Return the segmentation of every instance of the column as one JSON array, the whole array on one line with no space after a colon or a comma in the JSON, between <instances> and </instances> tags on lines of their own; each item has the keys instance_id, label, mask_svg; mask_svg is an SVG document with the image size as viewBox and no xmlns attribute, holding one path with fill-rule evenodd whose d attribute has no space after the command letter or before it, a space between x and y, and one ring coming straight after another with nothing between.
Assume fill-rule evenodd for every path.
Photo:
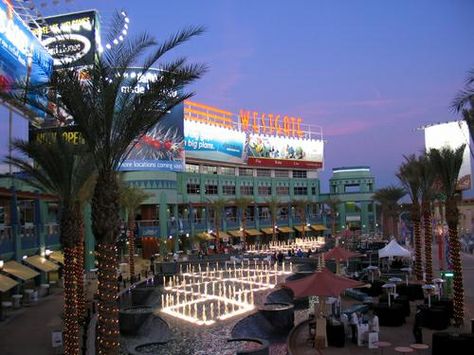
<instances>
[{"instance_id":1,"label":"column","mask_svg":"<svg viewBox=\"0 0 474 355\"><path fill-rule=\"evenodd\" d=\"M168 249L166 244L168 237L168 211L167 196L163 191L160 195L159 204L159 213L160 235L160 254L164 256L168 253Z\"/></svg>"}]
</instances>

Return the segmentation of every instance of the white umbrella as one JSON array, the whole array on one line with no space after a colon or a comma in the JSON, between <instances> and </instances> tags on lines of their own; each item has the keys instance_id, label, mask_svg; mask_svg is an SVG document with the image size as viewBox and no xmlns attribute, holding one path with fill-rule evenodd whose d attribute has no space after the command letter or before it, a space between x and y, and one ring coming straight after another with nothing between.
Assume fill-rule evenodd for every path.
<instances>
[{"instance_id":1,"label":"white umbrella","mask_svg":"<svg viewBox=\"0 0 474 355\"><path fill-rule=\"evenodd\" d=\"M366 268L366 270L370 273L371 279L372 284L374 281L374 272L379 269L377 266L373 266L371 265Z\"/></svg>"},{"instance_id":2,"label":"white umbrella","mask_svg":"<svg viewBox=\"0 0 474 355\"><path fill-rule=\"evenodd\" d=\"M395 295L396 293L396 285L404 280L400 279L402 278L396 277L392 277L388 279L389 282L394 284L395 285L394 290Z\"/></svg>"},{"instance_id":3,"label":"white umbrella","mask_svg":"<svg viewBox=\"0 0 474 355\"><path fill-rule=\"evenodd\" d=\"M436 288L436 286L434 285L425 285L421 287L423 288L421 289L425 290L428 295L428 307L431 307L431 294Z\"/></svg>"}]
</instances>

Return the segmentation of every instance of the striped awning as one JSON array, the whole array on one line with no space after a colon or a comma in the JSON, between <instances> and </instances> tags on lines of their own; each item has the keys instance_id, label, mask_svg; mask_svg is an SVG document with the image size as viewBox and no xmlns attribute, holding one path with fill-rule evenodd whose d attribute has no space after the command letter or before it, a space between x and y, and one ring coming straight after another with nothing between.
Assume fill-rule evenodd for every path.
<instances>
[{"instance_id":1,"label":"striped awning","mask_svg":"<svg viewBox=\"0 0 474 355\"><path fill-rule=\"evenodd\" d=\"M39 275L39 273L34 270L15 261L9 261L4 264L2 271L9 274L21 279L21 280L25 281L35 277Z\"/></svg>"},{"instance_id":2,"label":"striped awning","mask_svg":"<svg viewBox=\"0 0 474 355\"><path fill-rule=\"evenodd\" d=\"M288 227L279 227L278 230L279 232L286 233L292 233L295 231L292 228Z\"/></svg>"},{"instance_id":3,"label":"striped awning","mask_svg":"<svg viewBox=\"0 0 474 355\"><path fill-rule=\"evenodd\" d=\"M27 258L25 260L26 263L44 272L48 272L55 271L59 269L59 267L57 264L50 261L43 257L38 255L34 255Z\"/></svg>"},{"instance_id":4,"label":"striped awning","mask_svg":"<svg viewBox=\"0 0 474 355\"><path fill-rule=\"evenodd\" d=\"M0 274L0 292L5 292L16 286L18 283L18 282L4 275Z\"/></svg>"},{"instance_id":5,"label":"striped awning","mask_svg":"<svg viewBox=\"0 0 474 355\"><path fill-rule=\"evenodd\" d=\"M311 225L311 228L315 231L324 231L328 229L323 225L319 224L313 224L315 225Z\"/></svg>"},{"instance_id":6,"label":"striped awning","mask_svg":"<svg viewBox=\"0 0 474 355\"><path fill-rule=\"evenodd\" d=\"M229 233L232 237L241 238L242 236L242 232L239 230L231 230L233 231L228 231L228 235Z\"/></svg>"},{"instance_id":7,"label":"striped awning","mask_svg":"<svg viewBox=\"0 0 474 355\"><path fill-rule=\"evenodd\" d=\"M53 251L49 256L50 259L63 265L64 265L64 255L62 251Z\"/></svg>"},{"instance_id":8,"label":"striped awning","mask_svg":"<svg viewBox=\"0 0 474 355\"><path fill-rule=\"evenodd\" d=\"M266 234L271 235L273 234L273 228L261 228L261 231ZM278 233L278 229L276 227L275 229L275 233Z\"/></svg>"},{"instance_id":9,"label":"striped awning","mask_svg":"<svg viewBox=\"0 0 474 355\"><path fill-rule=\"evenodd\" d=\"M246 234L249 236L258 236L262 235L262 232L258 231L260 230L254 229L247 229L249 230L245 230Z\"/></svg>"}]
</instances>

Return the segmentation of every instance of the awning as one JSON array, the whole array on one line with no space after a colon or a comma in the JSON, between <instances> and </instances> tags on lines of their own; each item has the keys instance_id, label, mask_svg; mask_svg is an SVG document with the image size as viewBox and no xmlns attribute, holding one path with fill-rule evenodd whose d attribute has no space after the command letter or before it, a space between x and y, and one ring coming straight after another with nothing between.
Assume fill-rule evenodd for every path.
<instances>
[{"instance_id":1,"label":"awning","mask_svg":"<svg viewBox=\"0 0 474 355\"><path fill-rule=\"evenodd\" d=\"M25 262L34 267L44 272L48 272L55 271L59 269L59 266L43 257L38 255L34 255L25 259Z\"/></svg>"},{"instance_id":2,"label":"awning","mask_svg":"<svg viewBox=\"0 0 474 355\"><path fill-rule=\"evenodd\" d=\"M1 275L0 273L0 292L5 292L16 286L18 283L18 282L4 275Z\"/></svg>"},{"instance_id":3,"label":"awning","mask_svg":"<svg viewBox=\"0 0 474 355\"><path fill-rule=\"evenodd\" d=\"M197 237L198 238L202 240L208 241L216 239L213 236L206 232L201 232L196 235Z\"/></svg>"},{"instance_id":4,"label":"awning","mask_svg":"<svg viewBox=\"0 0 474 355\"><path fill-rule=\"evenodd\" d=\"M323 225L319 224L313 224L315 225L311 225L311 228L315 231L324 231L328 229Z\"/></svg>"},{"instance_id":5,"label":"awning","mask_svg":"<svg viewBox=\"0 0 474 355\"><path fill-rule=\"evenodd\" d=\"M303 227L306 232L308 231L311 231L310 227L306 226L297 225L299 226L294 226L294 227L297 231L301 233L303 231Z\"/></svg>"},{"instance_id":6,"label":"awning","mask_svg":"<svg viewBox=\"0 0 474 355\"><path fill-rule=\"evenodd\" d=\"M259 236L263 234L258 230L256 229L247 229L249 230L245 230L246 234L249 236Z\"/></svg>"},{"instance_id":7,"label":"awning","mask_svg":"<svg viewBox=\"0 0 474 355\"><path fill-rule=\"evenodd\" d=\"M230 236L228 233L221 231L219 231L219 238L223 240L229 240ZM211 234L216 238L217 238L217 234L218 233L214 232Z\"/></svg>"},{"instance_id":8,"label":"awning","mask_svg":"<svg viewBox=\"0 0 474 355\"><path fill-rule=\"evenodd\" d=\"M242 232L239 230L231 230L233 231L228 231L228 235L229 233L232 237L241 238L242 236Z\"/></svg>"},{"instance_id":9,"label":"awning","mask_svg":"<svg viewBox=\"0 0 474 355\"><path fill-rule=\"evenodd\" d=\"M2 270L6 273L10 274L25 281L35 277L39 275L39 273L34 270L19 263L15 261L9 261L4 264L4 266Z\"/></svg>"},{"instance_id":10,"label":"awning","mask_svg":"<svg viewBox=\"0 0 474 355\"><path fill-rule=\"evenodd\" d=\"M64 255L62 251L53 251L49 256L50 259L64 265Z\"/></svg>"},{"instance_id":11,"label":"awning","mask_svg":"<svg viewBox=\"0 0 474 355\"><path fill-rule=\"evenodd\" d=\"M286 233L292 233L295 231L292 228L288 227L279 227L278 230L279 232Z\"/></svg>"},{"instance_id":12,"label":"awning","mask_svg":"<svg viewBox=\"0 0 474 355\"><path fill-rule=\"evenodd\" d=\"M273 228L262 228L261 231L266 234L271 235L273 234ZM275 233L278 233L278 228L275 228Z\"/></svg>"}]
</instances>

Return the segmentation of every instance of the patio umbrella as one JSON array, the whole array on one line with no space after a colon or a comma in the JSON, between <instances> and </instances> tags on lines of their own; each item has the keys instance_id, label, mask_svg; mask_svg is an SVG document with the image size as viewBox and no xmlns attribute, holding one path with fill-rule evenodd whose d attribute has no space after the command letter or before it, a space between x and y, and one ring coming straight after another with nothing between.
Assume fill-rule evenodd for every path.
<instances>
[{"instance_id":1,"label":"patio umbrella","mask_svg":"<svg viewBox=\"0 0 474 355\"><path fill-rule=\"evenodd\" d=\"M345 290L349 288L365 287L364 283L335 274L326 268L322 270L300 279L286 282L282 286L292 290L295 298L298 298L310 296L331 297L337 297Z\"/></svg>"},{"instance_id":2,"label":"patio umbrella","mask_svg":"<svg viewBox=\"0 0 474 355\"><path fill-rule=\"evenodd\" d=\"M397 286L393 283L387 283L383 285L382 284L382 288L387 289L391 289L388 292L388 305L390 308L391 304L391 291L392 287L393 289Z\"/></svg>"},{"instance_id":3,"label":"patio umbrella","mask_svg":"<svg viewBox=\"0 0 474 355\"><path fill-rule=\"evenodd\" d=\"M344 248L337 246L325 253L324 254L325 259L328 260L334 259L336 262L336 273L339 274L339 262L343 261L347 262L350 258L363 256L362 255L362 254L350 251Z\"/></svg>"},{"instance_id":4,"label":"patio umbrella","mask_svg":"<svg viewBox=\"0 0 474 355\"><path fill-rule=\"evenodd\" d=\"M396 277L392 277L388 279L389 282L394 284L395 285L394 290L394 294L396 294L396 285L404 280L400 279L402 278Z\"/></svg>"},{"instance_id":5,"label":"patio umbrella","mask_svg":"<svg viewBox=\"0 0 474 355\"><path fill-rule=\"evenodd\" d=\"M371 265L366 268L366 269L370 274L372 284L374 281L374 272L378 270L379 268L377 266L373 266Z\"/></svg>"}]
</instances>

